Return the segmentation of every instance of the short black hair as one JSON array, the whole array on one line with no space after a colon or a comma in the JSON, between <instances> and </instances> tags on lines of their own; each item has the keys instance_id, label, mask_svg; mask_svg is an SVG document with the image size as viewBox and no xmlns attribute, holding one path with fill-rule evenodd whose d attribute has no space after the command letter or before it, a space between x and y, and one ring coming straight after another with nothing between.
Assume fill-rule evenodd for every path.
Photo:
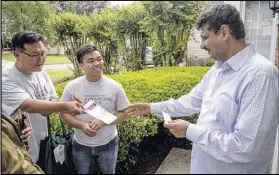
<instances>
[{"instance_id":1,"label":"short black hair","mask_svg":"<svg viewBox=\"0 0 279 175\"><path fill-rule=\"evenodd\" d=\"M216 6L209 11L203 14L199 19L197 23L197 29L199 30L203 27L208 24L209 25L208 30L214 29L216 35L216 32L220 29L221 25L226 24L229 28L231 33L235 38L236 40L245 38L245 31L244 24L240 16L240 14L234 6L229 4L221 4L217 6Z\"/></svg>"},{"instance_id":2,"label":"short black hair","mask_svg":"<svg viewBox=\"0 0 279 175\"><path fill-rule=\"evenodd\" d=\"M38 33L32 32L17 32L12 38L11 49L14 50L18 49L23 50L25 50L24 45L25 44L32 44L40 41L44 43L45 45L46 40L44 36Z\"/></svg>"},{"instance_id":3,"label":"short black hair","mask_svg":"<svg viewBox=\"0 0 279 175\"><path fill-rule=\"evenodd\" d=\"M83 63L83 56L94 51L97 51L101 53L99 49L95 46L91 45L84 45L86 46L82 46L77 52L77 59L78 63Z\"/></svg>"}]
</instances>

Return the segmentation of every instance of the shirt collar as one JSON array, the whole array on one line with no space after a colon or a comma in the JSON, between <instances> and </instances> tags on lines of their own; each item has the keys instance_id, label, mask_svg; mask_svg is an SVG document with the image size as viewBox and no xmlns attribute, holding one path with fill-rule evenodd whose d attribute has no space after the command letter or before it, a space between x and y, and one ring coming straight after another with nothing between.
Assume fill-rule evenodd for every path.
<instances>
[{"instance_id":1,"label":"shirt collar","mask_svg":"<svg viewBox=\"0 0 279 175\"><path fill-rule=\"evenodd\" d=\"M25 78L30 78L30 79L34 76L35 72L33 72L30 74L25 74L19 71L17 67L16 68L15 64L13 64L13 69L16 74L20 76L22 76L20 75L27 77Z\"/></svg>"},{"instance_id":2,"label":"shirt collar","mask_svg":"<svg viewBox=\"0 0 279 175\"><path fill-rule=\"evenodd\" d=\"M252 43L248 43L246 47L241 51L236 54L226 61L229 66L235 71L238 71L245 63L250 58L255 54L256 54L256 50L254 44Z\"/></svg>"},{"instance_id":3,"label":"shirt collar","mask_svg":"<svg viewBox=\"0 0 279 175\"><path fill-rule=\"evenodd\" d=\"M246 47L242 50L230 58L225 62L217 61L216 64L216 68L227 69L228 69L228 66L232 68L234 71L238 71L245 63L249 58L255 54L256 54L256 50L254 44L252 43L248 43Z\"/></svg>"}]
</instances>

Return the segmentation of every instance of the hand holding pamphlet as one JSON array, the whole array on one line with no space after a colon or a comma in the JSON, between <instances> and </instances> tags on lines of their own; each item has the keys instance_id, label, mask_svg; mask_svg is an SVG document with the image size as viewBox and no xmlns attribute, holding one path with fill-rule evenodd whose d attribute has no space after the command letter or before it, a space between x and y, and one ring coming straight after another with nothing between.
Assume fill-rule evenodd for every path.
<instances>
[{"instance_id":1,"label":"hand holding pamphlet","mask_svg":"<svg viewBox=\"0 0 279 175\"><path fill-rule=\"evenodd\" d=\"M164 112L162 112L164 120L164 123L167 123L171 121L171 118L169 114Z\"/></svg>"},{"instance_id":2,"label":"hand holding pamphlet","mask_svg":"<svg viewBox=\"0 0 279 175\"><path fill-rule=\"evenodd\" d=\"M95 102L91 100L92 101L90 101L86 104L84 106L84 112L85 112L90 115L102 121L107 124L110 124L118 118L114 115L110 113L100 106Z\"/></svg>"}]
</instances>

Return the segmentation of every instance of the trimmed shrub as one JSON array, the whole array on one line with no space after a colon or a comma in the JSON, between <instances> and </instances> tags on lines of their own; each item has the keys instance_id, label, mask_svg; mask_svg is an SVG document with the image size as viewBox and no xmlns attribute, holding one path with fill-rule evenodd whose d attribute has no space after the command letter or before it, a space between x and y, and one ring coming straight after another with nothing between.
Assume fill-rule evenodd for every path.
<instances>
[{"instance_id":1,"label":"trimmed shrub","mask_svg":"<svg viewBox=\"0 0 279 175\"><path fill-rule=\"evenodd\" d=\"M209 70L209 67L165 67L163 68L158 68L148 69L140 71L114 75L106 75L109 77L120 83L123 87L130 102L131 103L139 103L146 102L144 103L160 102L172 98L176 99L190 92L195 85L200 82L205 73ZM116 168L127 169L136 163L136 155L140 152L137 148L143 138L155 135L158 131L158 126L163 124L163 120L161 117L157 117L151 114L150 116L138 117L124 122L118 126L119 142L118 163L122 164ZM61 97L64 88L69 81L55 85L58 96ZM195 123L198 115L194 115L187 118L188 121ZM56 123L59 122L59 118L55 117L51 117L52 123ZM55 127L59 127L59 123L54 125L55 130L57 131L60 129Z\"/></svg>"},{"instance_id":2,"label":"trimmed shrub","mask_svg":"<svg viewBox=\"0 0 279 175\"><path fill-rule=\"evenodd\" d=\"M209 66L210 67L214 65L215 64L215 60L213 59L207 59L205 62L205 66Z\"/></svg>"}]
</instances>

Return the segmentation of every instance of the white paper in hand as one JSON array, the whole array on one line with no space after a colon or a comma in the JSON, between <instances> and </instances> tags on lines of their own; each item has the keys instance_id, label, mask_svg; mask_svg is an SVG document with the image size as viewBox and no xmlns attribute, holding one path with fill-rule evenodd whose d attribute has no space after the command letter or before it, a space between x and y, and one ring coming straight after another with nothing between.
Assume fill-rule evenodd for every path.
<instances>
[{"instance_id":1,"label":"white paper in hand","mask_svg":"<svg viewBox=\"0 0 279 175\"><path fill-rule=\"evenodd\" d=\"M164 112L162 112L164 120L164 123L167 123L171 121L171 118L169 114Z\"/></svg>"},{"instance_id":2,"label":"white paper in hand","mask_svg":"<svg viewBox=\"0 0 279 175\"><path fill-rule=\"evenodd\" d=\"M107 124L109 124L116 120L117 118L116 116L110 113L93 101L92 100L90 101L86 104L84 106L85 110L84 111L95 118L96 118L102 121Z\"/></svg>"}]
</instances>

